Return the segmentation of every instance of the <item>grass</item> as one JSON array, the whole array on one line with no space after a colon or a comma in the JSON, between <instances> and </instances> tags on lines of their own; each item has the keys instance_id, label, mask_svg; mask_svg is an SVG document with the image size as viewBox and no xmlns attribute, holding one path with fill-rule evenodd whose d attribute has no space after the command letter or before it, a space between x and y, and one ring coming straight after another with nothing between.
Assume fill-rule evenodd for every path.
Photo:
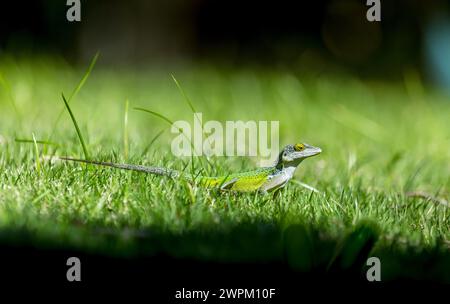
<instances>
[{"instance_id":1,"label":"grass","mask_svg":"<svg viewBox=\"0 0 450 304\"><path fill-rule=\"evenodd\" d=\"M371 255L379 256L384 264L383 279L394 279L399 277L426 278L450 282L450 275L444 271L450 266L450 210L448 206L450 126L447 121L450 114L448 98L405 73L405 79L394 83L363 81L342 73L305 77L286 70L218 70L210 66L183 67L170 70L138 70L97 66L76 92L77 96L70 104L72 121L67 115L55 128L59 113L65 109L60 96L60 91L72 91L74 85L87 78L82 69L75 69L61 60L40 58L18 60L4 56L0 61L1 79L8 79L8 90L0 90L0 242L5 243L28 243L39 247L62 246L106 254L131 256L164 252L174 256L220 261L287 261L292 268L304 271L317 268L348 268L369 243ZM279 197L228 193L194 188L180 181L171 181L161 177L55 161L50 156L63 155L80 157L88 151L91 159L161 166L182 170L191 166L197 174L201 166L200 159L176 158L169 152L172 135L165 121L132 109L145 108L169 117L194 122L193 107L203 113L203 120L280 120L281 145L303 141L321 147L324 151L320 156L306 160L297 171L295 179L318 189L320 194L304 188L297 182L291 182ZM237 157L209 158L211 174L221 174L254 168L257 159ZM421 196L406 195L415 192L426 193ZM170 72L178 79L174 85Z\"/></svg>"},{"instance_id":2,"label":"grass","mask_svg":"<svg viewBox=\"0 0 450 304\"><path fill-rule=\"evenodd\" d=\"M71 119L73 123L78 137L80 141L80 143L83 149L85 159L89 159L89 155L82 135L77 122L73 113L64 95L65 94L62 94L62 98L65 106L67 110L70 115ZM36 140L35 143L36 145Z\"/></svg>"}]
</instances>

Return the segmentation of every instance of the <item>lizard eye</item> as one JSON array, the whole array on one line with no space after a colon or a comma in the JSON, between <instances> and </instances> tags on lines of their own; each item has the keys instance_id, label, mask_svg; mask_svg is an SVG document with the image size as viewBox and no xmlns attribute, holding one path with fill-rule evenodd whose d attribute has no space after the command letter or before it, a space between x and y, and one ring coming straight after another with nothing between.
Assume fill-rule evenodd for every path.
<instances>
[{"instance_id":1,"label":"lizard eye","mask_svg":"<svg viewBox=\"0 0 450 304\"><path fill-rule=\"evenodd\" d=\"M303 151L305 148L304 144L297 144L294 146L294 150L297 151Z\"/></svg>"}]
</instances>

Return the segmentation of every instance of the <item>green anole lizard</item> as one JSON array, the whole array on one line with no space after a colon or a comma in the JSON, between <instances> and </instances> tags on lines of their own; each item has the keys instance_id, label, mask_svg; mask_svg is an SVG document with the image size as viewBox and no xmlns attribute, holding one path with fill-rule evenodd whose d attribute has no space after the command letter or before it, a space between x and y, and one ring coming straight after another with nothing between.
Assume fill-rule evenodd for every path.
<instances>
[{"instance_id":1,"label":"green anole lizard","mask_svg":"<svg viewBox=\"0 0 450 304\"><path fill-rule=\"evenodd\" d=\"M195 178L188 174L178 171L166 168L158 167L150 167L138 165L123 164L77 159L66 157L61 157L62 160L81 162L91 164L111 167L121 169L137 171L176 178L181 178L192 182L198 185L209 188L217 187L223 190L229 190L243 192L259 191L264 193L273 191L284 187L287 183L292 178L297 167L304 159L322 153L320 148L311 146L305 143L300 143L293 145L288 145L281 151L276 162L273 166L259 168L255 170L216 177L202 176Z\"/></svg>"}]
</instances>

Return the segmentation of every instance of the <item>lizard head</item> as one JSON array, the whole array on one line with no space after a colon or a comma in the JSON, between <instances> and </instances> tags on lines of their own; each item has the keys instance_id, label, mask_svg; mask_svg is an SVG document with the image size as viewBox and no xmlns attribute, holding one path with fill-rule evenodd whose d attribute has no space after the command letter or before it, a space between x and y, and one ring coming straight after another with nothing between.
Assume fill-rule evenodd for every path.
<instances>
[{"instance_id":1,"label":"lizard head","mask_svg":"<svg viewBox=\"0 0 450 304\"><path fill-rule=\"evenodd\" d=\"M281 152L278 159L277 165L281 165L296 166L303 160L307 158L318 154L322 152L320 148L309 145L305 143L299 143L291 145L287 145Z\"/></svg>"}]
</instances>

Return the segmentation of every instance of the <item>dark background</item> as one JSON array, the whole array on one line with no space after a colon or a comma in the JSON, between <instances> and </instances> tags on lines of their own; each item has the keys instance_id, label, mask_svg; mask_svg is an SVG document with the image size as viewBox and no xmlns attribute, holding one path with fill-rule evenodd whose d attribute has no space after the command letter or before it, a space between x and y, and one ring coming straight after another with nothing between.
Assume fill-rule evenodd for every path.
<instances>
[{"instance_id":1,"label":"dark background","mask_svg":"<svg viewBox=\"0 0 450 304\"><path fill-rule=\"evenodd\" d=\"M436 62L444 60L447 68L449 63L445 55L449 42L444 40L444 48L438 45L448 33L448 23L449 1L433 0L429 1L413 0L381 1L382 13L382 22L367 22L366 17L367 6L365 0L278 1L198 0L181 0L123 1L115 0L81 1L81 22L67 22L66 17L67 6L65 1L36 0L28 2L20 1L10 1L3 3L0 13L0 52L12 53L18 55L43 54L58 54L74 63L87 62L98 49L102 52L102 63L139 66L143 64L170 64L178 62L211 62L228 66L255 65L267 67L292 67L305 70L319 69L330 66L373 77L395 77L402 74L405 69L412 67L426 72L432 78L446 82L445 75L435 69ZM437 59L432 56L433 48L439 48ZM438 32L438 39L427 39L434 36Z\"/></svg>"}]
</instances>

